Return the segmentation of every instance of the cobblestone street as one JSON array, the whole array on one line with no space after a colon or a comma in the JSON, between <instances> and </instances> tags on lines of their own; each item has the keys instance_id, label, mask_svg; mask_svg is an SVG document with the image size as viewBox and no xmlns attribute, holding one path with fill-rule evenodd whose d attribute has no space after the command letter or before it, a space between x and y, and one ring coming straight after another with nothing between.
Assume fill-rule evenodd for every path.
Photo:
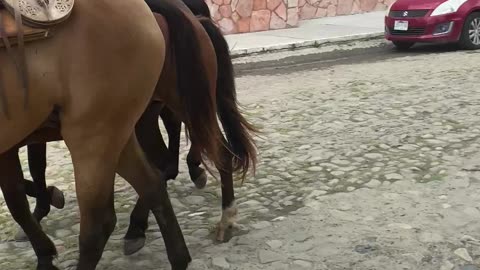
<instances>
[{"instance_id":1,"label":"cobblestone street","mask_svg":"<svg viewBox=\"0 0 480 270\"><path fill-rule=\"evenodd\" d=\"M480 270L480 127L479 52L446 52L429 54L420 53L379 60L328 66L260 75L250 74L237 78L238 96L250 121L260 127L263 133L257 139L259 162L256 176L236 185L239 227L234 229L228 243L215 243L213 229L221 214L220 184L211 176L205 190L197 190L189 179L185 159L188 149L183 136L180 161L181 172L177 180L168 183L173 204L193 259L190 269L254 269L389 270L403 269L426 270ZM47 184L55 185L65 192L67 203L64 210L54 209L41 225L54 241L59 253L56 263L62 270L77 264L79 219L71 161L64 143L51 143L48 149ZM98 269L170 269L162 237L151 215L146 247L138 253L129 257L123 255L123 237L129 222L129 216L137 197L125 181L118 177L116 183L115 205L118 219L117 226L108 243ZM17 229L2 198L0 202L0 269L35 269L35 255L29 243L11 241ZM21 154L26 178L30 180L25 148Z\"/></svg>"}]
</instances>

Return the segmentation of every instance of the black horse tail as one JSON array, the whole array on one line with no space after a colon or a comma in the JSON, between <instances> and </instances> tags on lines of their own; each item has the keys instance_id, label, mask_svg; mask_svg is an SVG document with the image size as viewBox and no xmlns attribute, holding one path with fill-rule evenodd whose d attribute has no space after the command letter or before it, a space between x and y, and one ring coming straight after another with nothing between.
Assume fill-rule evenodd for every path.
<instances>
[{"instance_id":1,"label":"black horse tail","mask_svg":"<svg viewBox=\"0 0 480 270\"><path fill-rule=\"evenodd\" d=\"M211 14L207 4L206 4L205 0L182 0L185 4L192 12L194 15L207 17L210 18L211 18Z\"/></svg>"},{"instance_id":2,"label":"black horse tail","mask_svg":"<svg viewBox=\"0 0 480 270\"><path fill-rule=\"evenodd\" d=\"M185 4L180 1L170 0L144 0L153 12L158 13L164 16L171 30L169 33L176 65L177 83L177 89L185 114L183 119L186 126L187 134L192 142L196 144L202 152L213 162L221 162L218 158L218 148L221 135L217 120L216 111L215 98L211 90L212 86L202 56L200 41L195 30L195 25L198 21Z\"/></svg>"},{"instance_id":3,"label":"black horse tail","mask_svg":"<svg viewBox=\"0 0 480 270\"><path fill-rule=\"evenodd\" d=\"M233 155L233 169L235 172L240 171L244 180L249 169L252 168L255 173L257 158L256 148L251 133L259 132L256 128L244 118L240 112L236 96L235 78L233 64L230 56L229 47L227 42L219 29L210 18L198 18L209 36L215 49L218 69L217 80L217 89L216 102L218 115L226 136L229 149Z\"/></svg>"}]
</instances>

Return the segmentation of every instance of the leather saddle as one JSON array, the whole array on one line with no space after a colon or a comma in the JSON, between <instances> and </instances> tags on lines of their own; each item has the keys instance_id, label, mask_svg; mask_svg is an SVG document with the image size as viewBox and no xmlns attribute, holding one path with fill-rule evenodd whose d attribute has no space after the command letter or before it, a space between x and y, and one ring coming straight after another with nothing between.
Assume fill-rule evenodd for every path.
<instances>
[{"instance_id":1,"label":"leather saddle","mask_svg":"<svg viewBox=\"0 0 480 270\"><path fill-rule=\"evenodd\" d=\"M17 69L18 75L21 82L24 93L25 108L28 103L28 77L24 49L24 43L47 38L51 36L51 28L58 25L69 18L72 12L74 4L74 0L0 0L0 41L0 49L6 49ZM8 112L5 100L5 92L2 85L2 79L0 73L0 107L5 115L8 117ZM13 56L12 45L18 46L17 57Z\"/></svg>"},{"instance_id":2,"label":"leather saddle","mask_svg":"<svg viewBox=\"0 0 480 270\"><path fill-rule=\"evenodd\" d=\"M59 24L68 19L73 9L74 4L74 0L0 0L0 37L4 42L0 46L7 46L5 38L12 44L18 44L19 34L24 35L24 41L28 42L49 37L51 33L50 28Z\"/></svg>"}]
</instances>

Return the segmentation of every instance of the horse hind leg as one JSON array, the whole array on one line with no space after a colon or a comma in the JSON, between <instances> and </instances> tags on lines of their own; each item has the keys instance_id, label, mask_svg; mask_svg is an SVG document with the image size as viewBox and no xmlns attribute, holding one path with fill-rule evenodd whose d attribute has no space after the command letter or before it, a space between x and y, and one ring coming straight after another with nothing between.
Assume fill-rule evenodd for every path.
<instances>
[{"instance_id":1,"label":"horse hind leg","mask_svg":"<svg viewBox=\"0 0 480 270\"><path fill-rule=\"evenodd\" d=\"M33 181L36 185L38 194L37 199L37 203L33 215L40 221L49 214L51 205L58 209L63 209L65 204L65 199L63 193L59 189L54 186L46 186L47 152L47 143L42 143L40 144L32 144L27 146L29 168Z\"/></svg>"},{"instance_id":2,"label":"horse hind leg","mask_svg":"<svg viewBox=\"0 0 480 270\"><path fill-rule=\"evenodd\" d=\"M165 127L168 134L169 141L168 152L168 158L167 165L165 169L165 172L167 179L174 179L178 176L179 170L179 154L180 142L181 126L182 122L177 118L173 111L171 111L168 107L164 107L161 112L160 115Z\"/></svg>"},{"instance_id":3,"label":"horse hind leg","mask_svg":"<svg viewBox=\"0 0 480 270\"><path fill-rule=\"evenodd\" d=\"M42 230L39 224L30 211L25 192L25 186L23 182L23 175L21 165L18 156L18 149L14 149L0 155L0 183L5 200L10 211L14 219L26 233L38 258L37 270L58 270L52 263L53 259L57 254L54 244Z\"/></svg>"},{"instance_id":4,"label":"horse hind leg","mask_svg":"<svg viewBox=\"0 0 480 270\"><path fill-rule=\"evenodd\" d=\"M163 171L167 169L169 161L169 150L165 144L159 127L158 118L159 115L162 110L163 104L155 102L148 106L137 123L135 128L138 139L142 148L146 154L149 160L158 168ZM172 178L168 178L166 179L174 179Z\"/></svg>"},{"instance_id":5,"label":"horse hind leg","mask_svg":"<svg viewBox=\"0 0 480 270\"><path fill-rule=\"evenodd\" d=\"M206 186L207 182L207 175L204 169L200 167L201 161L202 159L201 154L197 146L193 143L192 144L189 151L189 152L187 156L187 163L189 170L189 174L192 181L198 189L202 189Z\"/></svg>"},{"instance_id":6,"label":"horse hind leg","mask_svg":"<svg viewBox=\"0 0 480 270\"><path fill-rule=\"evenodd\" d=\"M217 224L216 231L216 237L217 241L224 242L226 232L234 226L238 212L235 199L233 180L232 153L224 146L222 146L220 154L221 158L220 162L215 163L216 168L220 173L222 200L222 215L220 220ZM205 170L199 167L201 158L200 153L193 143L187 157L187 161L191 178L197 187L201 188L205 186L207 178ZM223 145L226 145L225 140Z\"/></svg>"},{"instance_id":7,"label":"horse hind leg","mask_svg":"<svg viewBox=\"0 0 480 270\"><path fill-rule=\"evenodd\" d=\"M132 135L121 155L117 171L120 175L131 184L140 196L139 202L143 204L134 208L148 214L149 208L153 213L159 226L164 239L168 257L172 267L172 269L179 270L187 269L188 265L191 261L191 258L182 233L169 198L166 185L165 177L153 168L145 156L134 134Z\"/></svg>"},{"instance_id":8,"label":"horse hind leg","mask_svg":"<svg viewBox=\"0 0 480 270\"><path fill-rule=\"evenodd\" d=\"M226 232L234 226L238 212L235 199L233 180L232 155L230 151L224 146L221 149L222 164L216 164L216 168L220 173L221 184L222 198L222 214L221 219L217 225L216 232L216 239L221 242L225 241L225 236Z\"/></svg>"},{"instance_id":9,"label":"horse hind leg","mask_svg":"<svg viewBox=\"0 0 480 270\"><path fill-rule=\"evenodd\" d=\"M116 225L116 218L114 206L114 185L115 171L119 155L126 140L124 131L110 127L91 128L87 125L71 124L67 120L61 129L67 146L71 154L74 171L77 198L80 214L79 259L77 270L94 270L100 260L106 244ZM93 133L97 136L89 136Z\"/></svg>"},{"instance_id":10,"label":"horse hind leg","mask_svg":"<svg viewBox=\"0 0 480 270\"><path fill-rule=\"evenodd\" d=\"M136 125L136 133L139 142L150 162L156 165L156 167L165 173L166 179L164 180L174 179L178 173L178 161L176 171L171 169L172 167L172 144L178 138L178 142L180 130L176 135L174 130L176 127L176 119L171 117L172 115L167 112L167 108L161 108L159 103L152 103L145 111ZM145 233L148 228L148 219L150 211L146 201L140 196L130 216L130 221L129 226L124 238L124 254L128 256L137 252L144 247L146 240L146 235ZM165 145L159 129L158 116L160 113L162 115L162 119L169 134L169 138L170 150ZM179 141L176 150L178 153L179 146Z\"/></svg>"},{"instance_id":11,"label":"horse hind leg","mask_svg":"<svg viewBox=\"0 0 480 270\"><path fill-rule=\"evenodd\" d=\"M36 220L40 223L42 219L48 215L50 211L50 205L60 209L64 208L65 201L63 193L59 189L54 186L47 187L45 173L47 164L46 157L46 143L42 143L40 144L32 144L27 146L29 167L33 182L28 180L24 180L26 192L28 196L37 198L36 205L33 214ZM27 241L28 237L20 227L14 238L17 241Z\"/></svg>"}]
</instances>

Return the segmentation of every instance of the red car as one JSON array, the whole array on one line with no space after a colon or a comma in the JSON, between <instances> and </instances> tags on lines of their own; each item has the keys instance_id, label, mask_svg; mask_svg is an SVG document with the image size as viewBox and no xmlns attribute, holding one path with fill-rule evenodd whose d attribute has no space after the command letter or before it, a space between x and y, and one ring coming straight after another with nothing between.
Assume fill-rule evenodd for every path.
<instances>
[{"instance_id":1,"label":"red car","mask_svg":"<svg viewBox=\"0 0 480 270\"><path fill-rule=\"evenodd\" d=\"M464 49L480 49L480 0L396 0L388 9L385 18L385 38L393 42L396 47L401 50L405 50L411 47L416 43L457 43Z\"/></svg>"}]
</instances>

